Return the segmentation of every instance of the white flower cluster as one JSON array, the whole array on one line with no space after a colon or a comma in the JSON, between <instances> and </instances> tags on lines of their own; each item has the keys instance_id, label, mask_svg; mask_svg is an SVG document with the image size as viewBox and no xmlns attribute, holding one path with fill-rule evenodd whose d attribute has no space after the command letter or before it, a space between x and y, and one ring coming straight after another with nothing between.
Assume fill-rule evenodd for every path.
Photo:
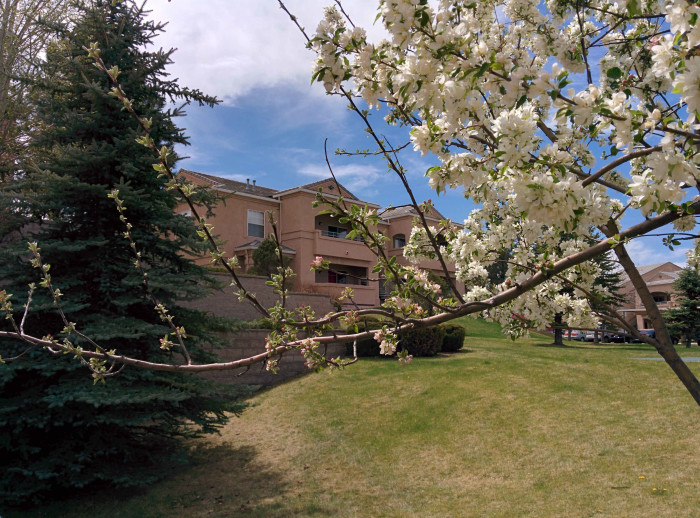
<instances>
[{"instance_id":1,"label":"white flower cluster","mask_svg":"<svg viewBox=\"0 0 700 518\"><path fill-rule=\"evenodd\" d=\"M373 337L375 341L379 342L380 346L380 354L385 355L391 355L396 352L397 344L397 336L387 329L387 326L383 326L382 329L378 330L374 333Z\"/></svg>"},{"instance_id":2,"label":"white flower cluster","mask_svg":"<svg viewBox=\"0 0 700 518\"><path fill-rule=\"evenodd\" d=\"M649 218L691 200L700 179L697 129L700 103L700 6L690 0L664 0L659 3L591 0L581 9L576 3L547 0L541 4L519 0L442 0L427 3L416 0L381 0L379 17L390 36L386 40L369 44L363 31L347 26L336 9L328 9L312 43L318 57L315 72L328 90L336 90L343 80L352 79L352 94L363 97L370 107L385 106L387 122L410 126L412 147L423 155L433 154L440 164L425 173L435 190L458 189L479 206L442 250L457 266L457 278L469 284L468 300L479 300L492 294L481 289L488 265L508 257L505 289L533 274L546 263L581 252L595 237L591 229L603 227L626 210L637 210ZM515 328L548 323L555 313L562 313L571 325L595 324L581 291L569 290L562 279L553 280L493 314ZM414 230L403 253L412 260L435 258L425 230ZM590 289L597 269L585 266L563 275L570 282ZM695 219L685 217L675 224L678 230L693 231ZM413 277L421 284L421 273Z\"/></svg>"},{"instance_id":3,"label":"white flower cluster","mask_svg":"<svg viewBox=\"0 0 700 518\"><path fill-rule=\"evenodd\" d=\"M441 288L439 284L429 279L429 271L410 266L406 267L404 277L406 280L415 282L418 287L428 294L435 296L441 292Z\"/></svg>"}]
</instances>

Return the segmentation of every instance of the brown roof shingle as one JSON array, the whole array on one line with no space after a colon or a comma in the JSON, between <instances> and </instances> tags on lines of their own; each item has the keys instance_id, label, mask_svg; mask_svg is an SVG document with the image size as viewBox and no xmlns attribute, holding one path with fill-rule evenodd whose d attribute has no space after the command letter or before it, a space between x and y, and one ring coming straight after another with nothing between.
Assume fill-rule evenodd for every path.
<instances>
[{"instance_id":1,"label":"brown roof shingle","mask_svg":"<svg viewBox=\"0 0 700 518\"><path fill-rule=\"evenodd\" d=\"M271 197L279 191L277 190L257 185L233 180L184 169L180 169L178 174L183 173L206 181L210 183L212 188L233 192L251 194L264 197Z\"/></svg>"}]
</instances>

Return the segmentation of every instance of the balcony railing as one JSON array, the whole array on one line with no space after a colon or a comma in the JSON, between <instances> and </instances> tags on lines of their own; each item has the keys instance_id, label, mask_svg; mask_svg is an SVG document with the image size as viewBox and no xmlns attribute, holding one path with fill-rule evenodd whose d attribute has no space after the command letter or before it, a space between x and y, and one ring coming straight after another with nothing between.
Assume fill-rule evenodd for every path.
<instances>
[{"instance_id":1,"label":"balcony railing","mask_svg":"<svg viewBox=\"0 0 700 518\"><path fill-rule=\"evenodd\" d=\"M340 239L348 239L347 236L347 232L341 232L322 230L321 232L322 236ZM360 237L356 237L351 239L354 241L363 242L363 239Z\"/></svg>"}]
</instances>

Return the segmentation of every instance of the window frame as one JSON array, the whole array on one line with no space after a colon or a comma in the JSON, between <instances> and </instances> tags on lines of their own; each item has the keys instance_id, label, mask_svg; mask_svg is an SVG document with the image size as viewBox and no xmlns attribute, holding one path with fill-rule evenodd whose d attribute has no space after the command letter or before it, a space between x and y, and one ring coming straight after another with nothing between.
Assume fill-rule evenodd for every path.
<instances>
[{"instance_id":1,"label":"window frame","mask_svg":"<svg viewBox=\"0 0 700 518\"><path fill-rule=\"evenodd\" d=\"M254 237L262 239L266 238L265 237L265 215L264 211L260 211L252 209L247 209L247 237ZM260 214L260 219L262 220L262 224L255 222L251 221L251 214L256 215ZM251 230L256 228L262 230L257 233L251 232ZM259 232L262 235L258 235Z\"/></svg>"}]
</instances>

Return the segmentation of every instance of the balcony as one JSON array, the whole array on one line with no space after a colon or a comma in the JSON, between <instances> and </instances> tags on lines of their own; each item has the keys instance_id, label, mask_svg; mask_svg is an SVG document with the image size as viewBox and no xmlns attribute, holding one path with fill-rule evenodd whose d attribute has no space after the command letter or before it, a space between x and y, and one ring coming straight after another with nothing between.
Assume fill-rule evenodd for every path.
<instances>
[{"instance_id":1,"label":"balcony","mask_svg":"<svg viewBox=\"0 0 700 518\"><path fill-rule=\"evenodd\" d=\"M376 261L376 257L365 245L362 239L358 238L354 239L348 239L345 237L348 233L339 231L317 230L315 234L314 254L330 259L337 258L348 264L365 267L373 265Z\"/></svg>"},{"instance_id":2,"label":"balcony","mask_svg":"<svg viewBox=\"0 0 700 518\"><path fill-rule=\"evenodd\" d=\"M342 239L347 240L347 231L343 231L339 232L335 231L322 230L321 233L322 236L327 237L338 239ZM364 242L363 238L357 237L350 239L354 241Z\"/></svg>"}]
</instances>

